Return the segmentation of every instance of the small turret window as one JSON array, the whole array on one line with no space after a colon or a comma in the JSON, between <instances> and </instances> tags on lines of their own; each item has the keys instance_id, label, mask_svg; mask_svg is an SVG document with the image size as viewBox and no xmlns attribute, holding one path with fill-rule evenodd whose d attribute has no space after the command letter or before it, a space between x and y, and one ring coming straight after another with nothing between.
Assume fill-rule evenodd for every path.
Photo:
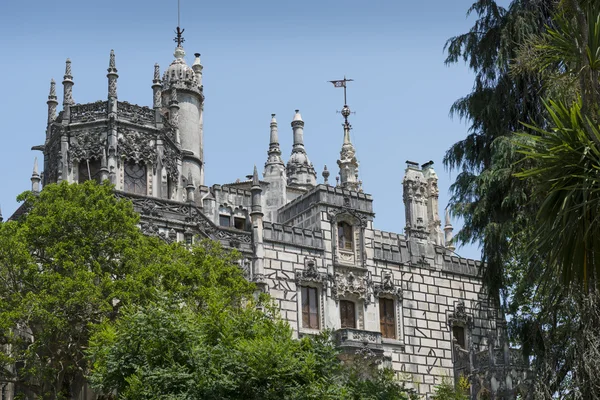
<instances>
[{"instance_id":1,"label":"small turret window","mask_svg":"<svg viewBox=\"0 0 600 400\"><path fill-rule=\"evenodd\" d=\"M353 230L352 226L348 223L344 221L338 223L338 240L339 248L343 250L353 250Z\"/></svg>"},{"instance_id":2,"label":"small turret window","mask_svg":"<svg viewBox=\"0 0 600 400\"><path fill-rule=\"evenodd\" d=\"M146 168L145 164L139 164L132 161L128 161L125 163L124 174L124 187L125 191L132 193L146 195L147 193L147 177Z\"/></svg>"}]
</instances>

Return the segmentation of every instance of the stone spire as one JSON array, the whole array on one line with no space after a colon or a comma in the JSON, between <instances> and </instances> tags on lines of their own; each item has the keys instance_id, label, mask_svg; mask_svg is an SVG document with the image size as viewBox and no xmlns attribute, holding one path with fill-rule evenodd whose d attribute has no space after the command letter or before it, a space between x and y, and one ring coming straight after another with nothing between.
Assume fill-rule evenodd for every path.
<instances>
[{"instance_id":1,"label":"stone spire","mask_svg":"<svg viewBox=\"0 0 600 400\"><path fill-rule=\"evenodd\" d=\"M303 138L304 121L303 121L299 110L295 110L295 115L291 124L293 131L293 145L292 152L287 164L287 175L288 185L308 189L313 188L316 184L316 172L312 164L309 160L306 151L304 147Z\"/></svg>"},{"instance_id":2,"label":"stone spire","mask_svg":"<svg viewBox=\"0 0 600 400\"><path fill-rule=\"evenodd\" d=\"M161 95L162 97L162 84L160 78L160 68L158 63L155 63L154 68L153 85L152 83L153 95L153 109L160 109L162 106Z\"/></svg>"},{"instance_id":3,"label":"stone spire","mask_svg":"<svg viewBox=\"0 0 600 400\"><path fill-rule=\"evenodd\" d=\"M39 193L40 191L40 184L41 180L40 175L38 169L38 165L37 156L34 160L34 165L32 175L31 177L32 187L31 191L35 193Z\"/></svg>"},{"instance_id":4,"label":"stone spire","mask_svg":"<svg viewBox=\"0 0 600 400\"><path fill-rule=\"evenodd\" d=\"M265 171L269 166L276 165L285 165L281 157L281 152L278 137L278 133L277 122L275 116L275 114L271 114L270 131L270 141L268 153L268 158L265 164Z\"/></svg>"},{"instance_id":5,"label":"stone spire","mask_svg":"<svg viewBox=\"0 0 600 400\"><path fill-rule=\"evenodd\" d=\"M186 190L186 198L187 202L194 203L195 201L195 192L196 188L193 177L191 171L189 171L187 180L187 184L185 188Z\"/></svg>"},{"instance_id":6,"label":"stone spire","mask_svg":"<svg viewBox=\"0 0 600 400\"><path fill-rule=\"evenodd\" d=\"M107 75L108 81L108 98L110 103L114 102L117 98L117 81L118 77L116 65L115 56L114 50L111 49L110 53L108 73Z\"/></svg>"},{"instance_id":7,"label":"stone spire","mask_svg":"<svg viewBox=\"0 0 600 400\"><path fill-rule=\"evenodd\" d=\"M445 224L444 228L445 242L445 247L451 251L453 252L455 249L455 247L452 240L453 240L453 227L451 223L450 215L448 207L446 207L445 212Z\"/></svg>"},{"instance_id":8,"label":"stone spire","mask_svg":"<svg viewBox=\"0 0 600 400\"><path fill-rule=\"evenodd\" d=\"M54 80L55 79L51 79L50 87L50 91L48 97L47 103L48 107L48 119L47 121L50 125L56 118L56 112L58 103L57 99L56 90L56 84Z\"/></svg>"},{"instance_id":9,"label":"stone spire","mask_svg":"<svg viewBox=\"0 0 600 400\"><path fill-rule=\"evenodd\" d=\"M340 154L340 158L337 162L340 169L339 175L340 177L340 186L345 189L356 191L360 190L361 183L358 179L358 168L359 164L356 157L356 152L350 138L350 134L351 126L348 121L348 117L351 113L350 108L345 104L341 112L345 120L343 125L344 131L344 138L342 148Z\"/></svg>"},{"instance_id":10,"label":"stone spire","mask_svg":"<svg viewBox=\"0 0 600 400\"><path fill-rule=\"evenodd\" d=\"M73 99L72 92L72 88L74 84L71 69L71 61L68 57L66 60L65 73L63 80L63 87L64 91L63 98L63 107L67 107L71 105L75 104Z\"/></svg>"},{"instance_id":11,"label":"stone spire","mask_svg":"<svg viewBox=\"0 0 600 400\"><path fill-rule=\"evenodd\" d=\"M277 122L274 114L271 114L270 129L270 136L268 153L268 158L265 164L263 175L265 181L269 183L264 192L265 203L264 212L266 221L277 222L277 210L287 202L287 182L286 167L281 157L281 150L279 144Z\"/></svg>"}]
</instances>

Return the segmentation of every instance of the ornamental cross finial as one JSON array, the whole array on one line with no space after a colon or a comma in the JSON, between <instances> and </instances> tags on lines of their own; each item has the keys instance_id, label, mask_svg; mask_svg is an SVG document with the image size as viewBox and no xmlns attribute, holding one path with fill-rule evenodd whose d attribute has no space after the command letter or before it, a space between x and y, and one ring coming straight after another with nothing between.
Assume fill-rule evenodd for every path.
<instances>
[{"instance_id":1,"label":"ornamental cross finial","mask_svg":"<svg viewBox=\"0 0 600 400\"><path fill-rule=\"evenodd\" d=\"M177 35L174 39L174 40L177 44L177 47L182 47L182 42L183 44L185 40L182 35L185 30L186 29L182 29L178 26L176 29L176 33Z\"/></svg>"}]
</instances>

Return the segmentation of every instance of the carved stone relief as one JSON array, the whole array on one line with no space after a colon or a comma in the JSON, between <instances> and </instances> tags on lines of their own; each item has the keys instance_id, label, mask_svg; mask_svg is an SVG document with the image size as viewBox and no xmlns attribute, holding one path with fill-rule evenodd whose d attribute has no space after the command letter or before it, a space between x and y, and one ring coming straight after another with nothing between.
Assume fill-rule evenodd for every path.
<instances>
[{"instance_id":1,"label":"carved stone relief","mask_svg":"<svg viewBox=\"0 0 600 400\"><path fill-rule=\"evenodd\" d=\"M379 297L383 295L390 295L395 297L401 300L403 297L403 291L401 287L395 285L392 273L387 270L384 274L383 279L381 284L374 284L374 293L375 297Z\"/></svg>"},{"instance_id":2,"label":"carved stone relief","mask_svg":"<svg viewBox=\"0 0 600 400\"><path fill-rule=\"evenodd\" d=\"M118 131L119 135L118 142L118 153L121 158L134 160L137 163L141 163L152 164L156 159L156 150L155 145L151 142L155 139L154 135L137 131L132 129L124 128L119 128Z\"/></svg>"},{"instance_id":3,"label":"carved stone relief","mask_svg":"<svg viewBox=\"0 0 600 400\"><path fill-rule=\"evenodd\" d=\"M107 127L97 127L95 128L72 132L68 154L70 165L81 160L89 160L93 159L100 160L106 147L106 137Z\"/></svg>"}]
</instances>

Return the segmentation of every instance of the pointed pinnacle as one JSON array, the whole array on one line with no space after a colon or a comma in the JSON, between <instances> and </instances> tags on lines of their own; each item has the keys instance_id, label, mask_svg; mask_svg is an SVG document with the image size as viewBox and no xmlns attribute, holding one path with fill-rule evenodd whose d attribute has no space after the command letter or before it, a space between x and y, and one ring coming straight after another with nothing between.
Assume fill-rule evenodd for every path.
<instances>
[{"instance_id":1,"label":"pointed pinnacle","mask_svg":"<svg viewBox=\"0 0 600 400\"><path fill-rule=\"evenodd\" d=\"M115 58L115 54L113 49L111 49L110 53L109 64L108 73L112 72L116 73L117 72Z\"/></svg>"},{"instance_id":2,"label":"pointed pinnacle","mask_svg":"<svg viewBox=\"0 0 600 400\"><path fill-rule=\"evenodd\" d=\"M66 60L65 71L64 80L70 80L72 79L71 62L71 61L68 57Z\"/></svg>"},{"instance_id":3,"label":"pointed pinnacle","mask_svg":"<svg viewBox=\"0 0 600 400\"><path fill-rule=\"evenodd\" d=\"M253 182L253 186L260 186L260 182L259 179L256 165L254 165L253 177L252 184Z\"/></svg>"},{"instance_id":4,"label":"pointed pinnacle","mask_svg":"<svg viewBox=\"0 0 600 400\"><path fill-rule=\"evenodd\" d=\"M39 176L38 165L38 161L36 156L34 160L33 175L35 176Z\"/></svg>"}]
</instances>

